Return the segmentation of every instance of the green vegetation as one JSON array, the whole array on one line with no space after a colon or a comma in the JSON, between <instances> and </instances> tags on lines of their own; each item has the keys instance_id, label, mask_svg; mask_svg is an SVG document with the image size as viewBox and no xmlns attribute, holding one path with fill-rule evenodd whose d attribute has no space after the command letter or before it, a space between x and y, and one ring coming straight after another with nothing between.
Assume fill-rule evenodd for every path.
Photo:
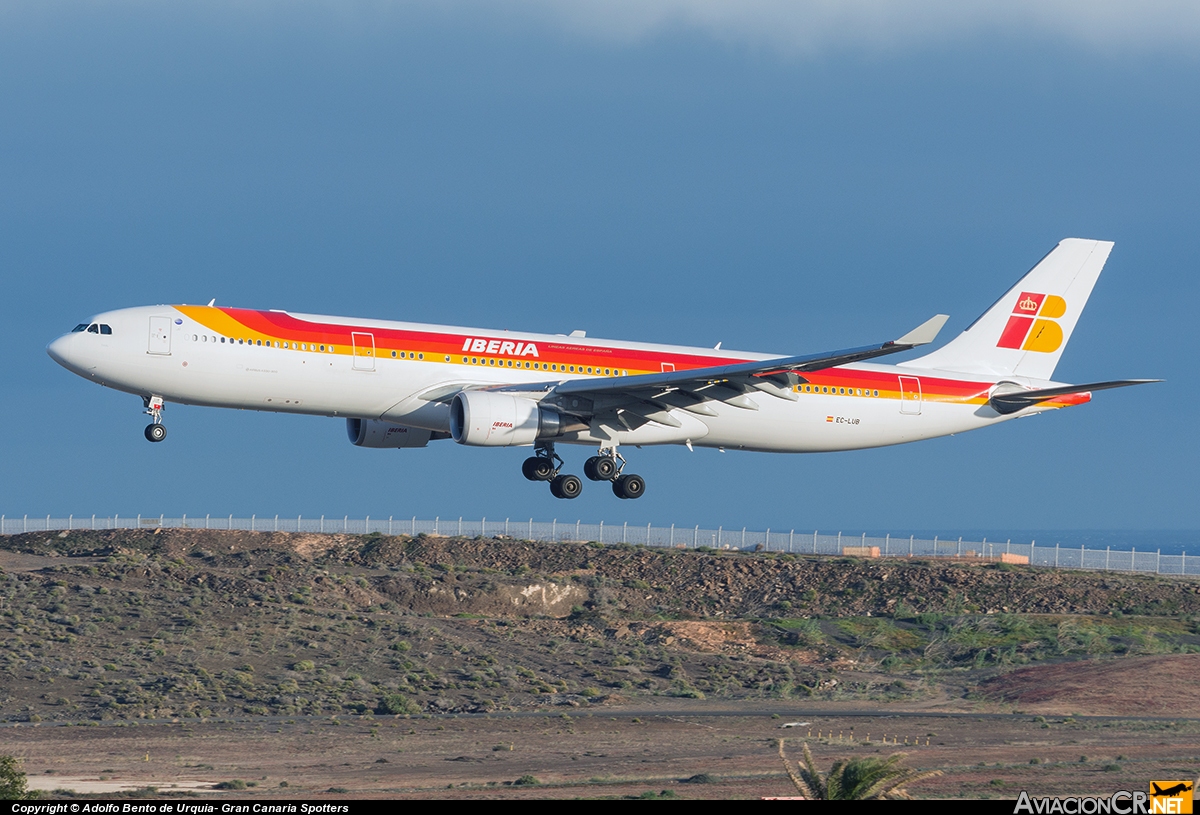
<instances>
[{"instance_id":1,"label":"green vegetation","mask_svg":"<svg viewBox=\"0 0 1200 815\"><path fill-rule=\"evenodd\" d=\"M783 739L778 739L778 751L789 778L800 794L807 800L864 800L890 798L909 798L905 788L922 780L940 775L940 771L918 771L901 766L904 753L895 753L886 758L868 757L836 762L826 775L817 769L807 742L803 746L803 763L797 767L793 766L785 752Z\"/></svg>"},{"instance_id":2,"label":"green vegetation","mask_svg":"<svg viewBox=\"0 0 1200 815\"><path fill-rule=\"evenodd\" d=\"M38 793L28 791L26 774L20 769L20 760L10 755L1 755L0 760L0 800L24 800L38 797Z\"/></svg>"}]
</instances>

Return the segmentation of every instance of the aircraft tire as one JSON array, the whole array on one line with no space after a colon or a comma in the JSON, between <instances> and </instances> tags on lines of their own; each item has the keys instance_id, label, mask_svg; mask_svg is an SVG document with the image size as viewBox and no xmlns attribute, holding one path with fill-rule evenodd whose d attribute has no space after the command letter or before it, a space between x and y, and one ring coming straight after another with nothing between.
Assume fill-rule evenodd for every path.
<instances>
[{"instance_id":1,"label":"aircraft tire","mask_svg":"<svg viewBox=\"0 0 1200 815\"><path fill-rule=\"evenodd\" d=\"M534 481L550 481L554 476L552 462L548 459L543 457L535 456L526 459L522 465L522 473L527 480Z\"/></svg>"},{"instance_id":2,"label":"aircraft tire","mask_svg":"<svg viewBox=\"0 0 1200 815\"><path fill-rule=\"evenodd\" d=\"M596 457L592 466L592 470L595 476L592 480L603 481L610 481L617 477L619 470L616 460L611 457L603 457Z\"/></svg>"},{"instance_id":3,"label":"aircraft tire","mask_svg":"<svg viewBox=\"0 0 1200 815\"><path fill-rule=\"evenodd\" d=\"M167 434L165 426L159 423L153 423L146 427L144 433L146 439L151 442L157 443L163 441Z\"/></svg>"},{"instance_id":4,"label":"aircraft tire","mask_svg":"<svg viewBox=\"0 0 1200 815\"><path fill-rule=\"evenodd\" d=\"M595 466L599 456L593 456L585 460L583 467L583 471L586 478L593 481L601 480L596 473Z\"/></svg>"},{"instance_id":5,"label":"aircraft tire","mask_svg":"<svg viewBox=\"0 0 1200 815\"><path fill-rule=\"evenodd\" d=\"M645 482L640 476L633 474L627 474L613 481L613 491L618 497L626 499L636 499L641 497L645 491Z\"/></svg>"},{"instance_id":6,"label":"aircraft tire","mask_svg":"<svg viewBox=\"0 0 1200 815\"><path fill-rule=\"evenodd\" d=\"M566 499L573 499L579 496L582 491L582 482L576 475L561 475L551 483L551 490L555 497Z\"/></svg>"}]
</instances>

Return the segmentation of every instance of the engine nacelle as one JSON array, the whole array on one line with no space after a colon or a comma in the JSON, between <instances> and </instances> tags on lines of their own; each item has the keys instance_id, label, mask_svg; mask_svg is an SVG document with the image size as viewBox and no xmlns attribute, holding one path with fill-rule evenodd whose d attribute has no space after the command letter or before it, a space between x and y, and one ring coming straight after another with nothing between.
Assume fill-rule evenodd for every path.
<instances>
[{"instance_id":1,"label":"engine nacelle","mask_svg":"<svg viewBox=\"0 0 1200 815\"><path fill-rule=\"evenodd\" d=\"M425 447L433 435L432 431L403 426L377 420L367 420L351 418L347 420L347 432L351 443L356 446L368 448L418 448Z\"/></svg>"},{"instance_id":2,"label":"engine nacelle","mask_svg":"<svg viewBox=\"0 0 1200 815\"><path fill-rule=\"evenodd\" d=\"M541 406L536 400L509 394L480 391L462 391L455 396L450 407L450 425L451 437L460 444L476 446L509 446L530 445L539 440L553 438L562 434L564 423L559 413L552 409Z\"/></svg>"}]
</instances>

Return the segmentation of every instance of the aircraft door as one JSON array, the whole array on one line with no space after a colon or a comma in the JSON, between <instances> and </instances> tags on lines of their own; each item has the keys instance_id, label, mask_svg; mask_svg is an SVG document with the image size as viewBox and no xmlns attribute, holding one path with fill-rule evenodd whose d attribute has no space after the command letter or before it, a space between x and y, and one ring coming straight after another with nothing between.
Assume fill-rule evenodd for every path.
<instances>
[{"instance_id":1,"label":"aircraft door","mask_svg":"<svg viewBox=\"0 0 1200 815\"><path fill-rule=\"evenodd\" d=\"M365 332L352 332L351 336L353 348L353 370L375 371L375 347L373 334Z\"/></svg>"},{"instance_id":2,"label":"aircraft door","mask_svg":"<svg viewBox=\"0 0 1200 815\"><path fill-rule=\"evenodd\" d=\"M901 414L919 415L921 411L921 405L922 401L920 380L916 377L899 376L900 398L900 410Z\"/></svg>"},{"instance_id":3,"label":"aircraft door","mask_svg":"<svg viewBox=\"0 0 1200 815\"><path fill-rule=\"evenodd\" d=\"M171 355L171 317L159 316L150 316L149 322L148 354Z\"/></svg>"}]
</instances>

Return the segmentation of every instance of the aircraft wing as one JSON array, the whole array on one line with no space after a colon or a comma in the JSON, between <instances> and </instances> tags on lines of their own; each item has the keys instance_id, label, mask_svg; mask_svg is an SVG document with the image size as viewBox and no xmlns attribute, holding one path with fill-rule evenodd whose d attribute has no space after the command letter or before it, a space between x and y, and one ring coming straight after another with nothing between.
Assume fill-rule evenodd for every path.
<instances>
[{"instance_id":1,"label":"aircraft wing","mask_svg":"<svg viewBox=\"0 0 1200 815\"><path fill-rule=\"evenodd\" d=\"M763 394L792 401L799 399L792 387L801 382L803 373L859 362L902 351L932 342L949 316L937 315L900 338L877 344L823 353L770 359L680 371L669 371L624 377L579 379L488 388L495 391L545 393L543 400L555 404L565 412L589 418L610 416L631 429L650 420L676 427L681 424L668 412L675 407L701 415L716 415L708 403L719 401L740 409L757 410L758 406L750 396Z\"/></svg>"}]
</instances>

